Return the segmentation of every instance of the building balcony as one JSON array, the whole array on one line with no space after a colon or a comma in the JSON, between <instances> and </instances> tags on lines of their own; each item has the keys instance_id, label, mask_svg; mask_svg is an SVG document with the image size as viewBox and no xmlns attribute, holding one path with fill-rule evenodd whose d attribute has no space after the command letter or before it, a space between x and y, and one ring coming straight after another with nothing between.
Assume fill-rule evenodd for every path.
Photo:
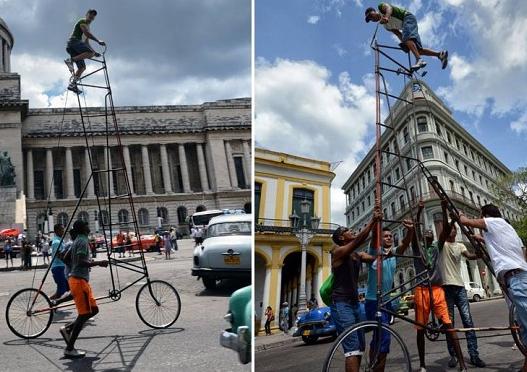
<instances>
[{"instance_id":1,"label":"building balcony","mask_svg":"<svg viewBox=\"0 0 527 372\"><path fill-rule=\"evenodd\" d=\"M293 230L290 226L291 222L288 220L271 219L261 218L256 219L255 230L256 233L263 233L284 234L289 235L293 234ZM320 223L318 229L314 230L316 235L331 235L339 226L338 224L330 223Z\"/></svg>"}]
</instances>

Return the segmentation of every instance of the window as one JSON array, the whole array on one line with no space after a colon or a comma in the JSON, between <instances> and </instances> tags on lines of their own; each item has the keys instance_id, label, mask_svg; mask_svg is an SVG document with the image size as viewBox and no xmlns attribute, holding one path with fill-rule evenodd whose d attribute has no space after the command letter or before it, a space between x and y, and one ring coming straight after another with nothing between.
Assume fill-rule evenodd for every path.
<instances>
[{"instance_id":1,"label":"window","mask_svg":"<svg viewBox=\"0 0 527 372\"><path fill-rule=\"evenodd\" d=\"M169 222L169 218L168 209L165 207L159 207L158 210L159 218L160 216L163 220L162 219L163 224L165 224Z\"/></svg>"},{"instance_id":2,"label":"window","mask_svg":"<svg viewBox=\"0 0 527 372\"><path fill-rule=\"evenodd\" d=\"M385 217L389 216L387 214L387 210L385 207L383 210L383 216L387 216Z\"/></svg>"},{"instance_id":3,"label":"window","mask_svg":"<svg viewBox=\"0 0 527 372\"><path fill-rule=\"evenodd\" d=\"M460 148L459 139L456 137L456 146L459 151Z\"/></svg>"},{"instance_id":4,"label":"window","mask_svg":"<svg viewBox=\"0 0 527 372\"><path fill-rule=\"evenodd\" d=\"M440 136L441 138L442 134L441 127L441 123L437 121L436 122L436 131L439 137Z\"/></svg>"},{"instance_id":5,"label":"window","mask_svg":"<svg viewBox=\"0 0 527 372\"><path fill-rule=\"evenodd\" d=\"M138 221L140 225L148 225L149 223L149 213L147 209L143 208L140 208L138 212Z\"/></svg>"},{"instance_id":6,"label":"window","mask_svg":"<svg viewBox=\"0 0 527 372\"><path fill-rule=\"evenodd\" d=\"M182 206L181 206L177 208L177 212L178 222L179 224L183 224L186 223L187 215L187 211L186 207Z\"/></svg>"},{"instance_id":7,"label":"window","mask_svg":"<svg viewBox=\"0 0 527 372\"><path fill-rule=\"evenodd\" d=\"M255 209L256 207L255 214L255 218L258 222L259 214L261 200L261 196L262 184L257 182L258 183L255 183L254 195ZM349 193L348 196L350 196Z\"/></svg>"},{"instance_id":8,"label":"window","mask_svg":"<svg viewBox=\"0 0 527 372\"><path fill-rule=\"evenodd\" d=\"M371 205L371 198L368 194L367 199L367 204L369 208Z\"/></svg>"},{"instance_id":9,"label":"window","mask_svg":"<svg viewBox=\"0 0 527 372\"><path fill-rule=\"evenodd\" d=\"M62 212L58 214L57 219L57 223L63 225L64 227L67 226L69 219L67 214L63 212ZM50 229L54 228L50 226Z\"/></svg>"},{"instance_id":10,"label":"window","mask_svg":"<svg viewBox=\"0 0 527 372\"><path fill-rule=\"evenodd\" d=\"M352 212L352 220L356 219L355 218L355 214L353 210Z\"/></svg>"},{"instance_id":11,"label":"window","mask_svg":"<svg viewBox=\"0 0 527 372\"><path fill-rule=\"evenodd\" d=\"M447 132L447 140L450 145L451 142L451 136L450 132Z\"/></svg>"},{"instance_id":12,"label":"window","mask_svg":"<svg viewBox=\"0 0 527 372\"><path fill-rule=\"evenodd\" d=\"M429 159L433 158L433 150L431 146L426 146L421 148L422 151L423 159Z\"/></svg>"},{"instance_id":13,"label":"window","mask_svg":"<svg viewBox=\"0 0 527 372\"><path fill-rule=\"evenodd\" d=\"M464 187L460 187L461 193L464 198L465 195L465 191Z\"/></svg>"},{"instance_id":14,"label":"window","mask_svg":"<svg viewBox=\"0 0 527 372\"><path fill-rule=\"evenodd\" d=\"M464 169L465 175L468 175L468 169L467 165L464 165Z\"/></svg>"},{"instance_id":15,"label":"window","mask_svg":"<svg viewBox=\"0 0 527 372\"><path fill-rule=\"evenodd\" d=\"M479 195L477 195L478 206L479 205L481 205L481 199Z\"/></svg>"},{"instance_id":16,"label":"window","mask_svg":"<svg viewBox=\"0 0 527 372\"><path fill-rule=\"evenodd\" d=\"M423 116L417 118L417 125L418 131L419 133L426 132L428 131L427 118Z\"/></svg>"},{"instance_id":17,"label":"window","mask_svg":"<svg viewBox=\"0 0 527 372\"><path fill-rule=\"evenodd\" d=\"M395 179L398 180L400 179L400 170L401 169L397 168L395 170Z\"/></svg>"},{"instance_id":18,"label":"window","mask_svg":"<svg viewBox=\"0 0 527 372\"><path fill-rule=\"evenodd\" d=\"M489 184L488 180L485 180L486 186L488 190L489 188Z\"/></svg>"},{"instance_id":19,"label":"window","mask_svg":"<svg viewBox=\"0 0 527 372\"><path fill-rule=\"evenodd\" d=\"M456 169L459 171L459 161L457 160L455 160Z\"/></svg>"},{"instance_id":20,"label":"window","mask_svg":"<svg viewBox=\"0 0 527 372\"><path fill-rule=\"evenodd\" d=\"M409 128L405 127L403 129L403 143L406 144L409 142L409 134L408 129Z\"/></svg>"},{"instance_id":21,"label":"window","mask_svg":"<svg viewBox=\"0 0 527 372\"><path fill-rule=\"evenodd\" d=\"M301 202L306 199L310 204L310 209L309 216L314 216L314 193L312 190L297 188L296 187L293 191L292 209L291 214L295 214L301 217Z\"/></svg>"},{"instance_id":22,"label":"window","mask_svg":"<svg viewBox=\"0 0 527 372\"><path fill-rule=\"evenodd\" d=\"M473 194L470 190L469 192L469 196L471 201L475 200L473 198Z\"/></svg>"},{"instance_id":23,"label":"window","mask_svg":"<svg viewBox=\"0 0 527 372\"><path fill-rule=\"evenodd\" d=\"M235 171L237 179L237 186L242 189L246 189L247 185L245 179L245 174L243 166L243 157L241 156L234 156L233 159L234 161Z\"/></svg>"},{"instance_id":24,"label":"window","mask_svg":"<svg viewBox=\"0 0 527 372\"><path fill-rule=\"evenodd\" d=\"M361 178L362 187L364 190L365 186L365 181L364 177Z\"/></svg>"},{"instance_id":25,"label":"window","mask_svg":"<svg viewBox=\"0 0 527 372\"><path fill-rule=\"evenodd\" d=\"M472 176L475 181L476 179L476 175L475 171L472 171Z\"/></svg>"},{"instance_id":26,"label":"window","mask_svg":"<svg viewBox=\"0 0 527 372\"><path fill-rule=\"evenodd\" d=\"M386 161L389 161L390 157L390 153L389 155L390 150L388 144L386 147L385 145L384 151L383 149L386 159Z\"/></svg>"},{"instance_id":27,"label":"window","mask_svg":"<svg viewBox=\"0 0 527 372\"><path fill-rule=\"evenodd\" d=\"M371 181L371 172L369 169L367 172L367 179L368 185Z\"/></svg>"},{"instance_id":28,"label":"window","mask_svg":"<svg viewBox=\"0 0 527 372\"><path fill-rule=\"evenodd\" d=\"M470 153L471 151L471 159L474 160L474 153L472 149L471 149Z\"/></svg>"},{"instance_id":29,"label":"window","mask_svg":"<svg viewBox=\"0 0 527 372\"><path fill-rule=\"evenodd\" d=\"M62 199L64 198L63 177L62 179L63 174L62 170L58 169L53 170L53 181L55 196L58 199Z\"/></svg>"},{"instance_id":30,"label":"window","mask_svg":"<svg viewBox=\"0 0 527 372\"><path fill-rule=\"evenodd\" d=\"M406 159L407 170L408 172L411 168L411 159L406 158L408 159Z\"/></svg>"},{"instance_id":31,"label":"window","mask_svg":"<svg viewBox=\"0 0 527 372\"><path fill-rule=\"evenodd\" d=\"M412 185L410 189L411 199L413 201L415 201L416 195L415 191L415 187L413 186Z\"/></svg>"},{"instance_id":32,"label":"window","mask_svg":"<svg viewBox=\"0 0 527 372\"><path fill-rule=\"evenodd\" d=\"M99 212L98 216L99 224L100 226L105 225L109 225L109 216L107 211L105 210L103 210Z\"/></svg>"},{"instance_id":33,"label":"window","mask_svg":"<svg viewBox=\"0 0 527 372\"><path fill-rule=\"evenodd\" d=\"M80 198L81 190L81 173L80 169L75 169L73 170L74 188L74 193L75 197Z\"/></svg>"},{"instance_id":34,"label":"window","mask_svg":"<svg viewBox=\"0 0 527 372\"><path fill-rule=\"evenodd\" d=\"M361 202L362 212L365 212L365 206L364 201Z\"/></svg>"},{"instance_id":35,"label":"window","mask_svg":"<svg viewBox=\"0 0 527 372\"><path fill-rule=\"evenodd\" d=\"M449 181L450 185L450 189L452 192L456 192L455 191L454 181L451 180Z\"/></svg>"},{"instance_id":36,"label":"window","mask_svg":"<svg viewBox=\"0 0 527 372\"><path fill-rule=\"evenodd\" d=\"M447 164L449 163L449 156L447 152L444 152L444 157L446 165Z\"/></svg>"},{"instance_id":37,"label":"window","mask_svg":"<svg viewBox=\"0 0 527 372\"><path fill-rule=\"evenodd\" d=\"M396 209L395 204L393 201L390 206L391 206L391 209L392 217L394 217L396 213Z\"/></svg>"},{"instance_id":38,"label":"window","mask_svg":"<svg viewBox=\"0 0 527 372\"><path fill-rule=\"evenodd\" d=\"M41 170L35 170L34 173L34 196L36 200L44 200L48 198L45 194L44 183L44 172Z\"/></svg>"},{"instance_id":39,"label":"window","mask_svg":"<svg viewBox=\"0 0 527 372\"><path fill-rule=\"evenodd\" d=\"M463 144L463 150L465 155L469 155L467 153L467 148L465 144Z\"/></svg>"},{"instance_id":40,"label":"window","mask_svg":"<svg viewBox=\"0 0 527 372\"><path fill-rule=\"evenodd\" d=\"M118 219L119 223L123 224L129 222L129 213L127 210L123 209L120 209L118 213Z\"/></svg>"},{"instance_id":41,"label":"window","mask_svg":"<svg viewBox=\"0 0 527 372\"><path fill-rule=\"evenodd\" d=\"M483 180L481 175L479 175L479 181L482 186L483 184Z\"/></svg>"},{"instance_id":42,"label":"window","mask_svg":"<svg viewBox=\"0 0 527 372\"><path fill-rule=\"evenodd\" d=\"M390 185L392 185L392 181L391 176L387 176L387 184ZM387 186L389 187L391 186Z\"/></svg>"},{"instance_id":43,"label":"window","mask_svg":"<svg viewBox=\"0 0 527 372\"><path fill-rule=\"evenodd\" d=\"M86 222L89 222L89 213L85 211L81 211L78 215L77 221L78 220Z\"/></svg>"},{"instance_id":44,"label":"window","mask_svg":"<svg viewBox=\"0 0 527 372\"><path fill-rule=\"evenodd\" d=\"M485 205L488 204L486 199L484 199L484 203Z\"/></svg>"},{"instance_id":45,"label":"window","mask_svg":"<svg viewBox=\"0 0 527 372\"><path fill-rule=\"evenodd\" d=\"M401 210L404 210L405 208L405 206L404 195L400 195L399 199L400 205Z\"/></svg>"}]
</instances>

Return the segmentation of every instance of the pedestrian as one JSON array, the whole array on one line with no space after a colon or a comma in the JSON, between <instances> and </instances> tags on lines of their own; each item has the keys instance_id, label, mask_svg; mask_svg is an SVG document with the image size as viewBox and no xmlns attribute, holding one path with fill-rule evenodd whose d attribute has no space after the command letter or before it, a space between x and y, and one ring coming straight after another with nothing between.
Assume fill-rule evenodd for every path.
<instances>
[{"instance_id":1,"label":"pedestrian","mask_svg":"<svg viewBox=\"0 0 527 372\"><path fill-rule=\"evenodd\" d=\"M384 257L382 261L382 301L388 301L391 295L387 294L393 288L396 269L397 257L393 254L403 255L411 243L414 233L414 223L410 220L403 220L403 226L407 229L404 237L399 246L394 246L393 235L391 230L387 228L382 229L382 253ZM368 268L367 287L365 298L365 311L367 320L377 320L377 251L372 243L367 253L374 259L367 264ZM381 332L377 361L375 365L375 371L379 372L383 372L385 368L387 354L389 353L391 340L390 334L386 331ZM374 359L375 346L374 341L378 339L374 330L374 335L371 342L370 349L370 360ZM381 311L381 322L390 325L391 314ZM388 310L393 311L390 301L385 306Z\"/></svg>"},{"instance_id":2,"label":"pedestrian","mask_svg":"<svg viewBox=\"0 0 527 372\"><path fill-rule=\"evenodd\" d=\"M503 283L507 289L508 295L515 306L516 310L516 317L519 324L522 329L521 335L523 343L527 343L527 303L527 263L524 258L522 247L523 243L514 228L504 220L498 207L492 204L487 204L481 207L481 213L479 218L471 219L460 213L458 222L463 225L482 230L483 236L475 235L474 238L485 244L486 248L499 281ZM525 358L522 371L527 371L527 358Z\"/></svg>"},{"instance_id":3,"label":"pedestrian","mask_svg":"<svg viewBox=\"0 0 527 372\"><path fill-rule=\"evenodd\" d=\"M164 245L165 255L165 259L170 259L170 258L172 247L170 235L167 231L164 235Z\"/></svg>"},{"instance_id":4,"label":"pedestrian","mask_svg":"<svg viewBox=\"0 0 527 372\"><path fill-rule=\"evenodd\" d=\"M161 250L160 244L161 246L161 238L158 232L155 232L154 239L156 251L158 252L158 255L160 255L162 254L160 248Z\"/></svg>"},{"instance_id":5,"label":"pedestrian","mask_svg":"<svg viewBox=\"0 0 527 372\"><path fill-rule=\"evenodd\" d=\"M177 233L175 229L173 228L170 229L170 234L172 246L175 251L179 250L178 249L177 238Z\"/></svg>"},{"instance_id":6,"label":"pedestrian","mask_svg":"<svg viewBox=\"0 0 527 372\"><path fill-rule=\"evenodd\" d=\"M270 325L273 320L274 322L274 314L272 309L271 306L267 306L267 307L264 314L266 318L265 327L264 326L266 335L272 335L271 329Z\"/></svg>"},{"instance_id":7,"label":"pedestrian","mask_svg":"<svg viewBox=\"0 0 527 372\"><path fill-rule=\"evenodd\" d=\"M77 86L77 82L81 77L86 68L85 59L89 59L100 55L94 51L89 44L90 39L102 46L106 45L104 41L97 39L90 31L90 25L95 19L97 12L95 9L89 9L86 14L85 18L82 18L76 22L67 44L66 51L71 56L64 61L72 75L72 79L67 89L79 94L82 93ZM77 70L75 73L73 63L77 64Z\"/></svg>"},{"instance_id":8,"label":"pedestrian","mask_svg":"<svg viewBox=\"0 0 527 372\"><path fill-rule=\"evenodd\" d=\"M286 335L288 334L289 324L289 306L287 302L282 303L281 316L281 327L284 334Z\"/></svg>"},{"instance_id":9,"label":"pedestrian","mask_svg":"<svg viewBox=\"0 0 527 372\"><path fill-rule=\"evenodd\" d=\"M126 245L128 252L128 257L132 257L133 255L133 249L132 242L131 238L130 233L129 231L126 236Z\"/></svg>"},{"instance_id":10,"label":"pedestrian","mask_svg":"<svg viewBox=\"0 0 527 372\"><path fill-rule=\"evenodd\" d=\"M429 323L430 312L432 311L437 318L442 324L442 328L448 330L454 328L449 314L444 291L442 287L443 283L442 272L442 258L441 251L443 248L446 238L443 230L437 242L434 241L434 234L432 230L428 230L424 232L424 246L422 255L419 246L418 239L421 240L419 229L417 229L417 233L412 242L412 253L414 257L414 267L419 283L416 288L414 294L414 302L416 329L416 338L420 364L420 372L426 372L425 353L425 329L422 327ZM458 338L456 332L447 330L446 334L447 341L453 348L456 356L459 362L460 370L467 371L461 351ZM420 200L417 214L417 222L419 222L424 206L424 202ZM428 274L428 279L422 280L424 274Z\"/></svg>"},{"instance_id":11,"label":"pedestrian","mask_svg":"<svg viewBox=\"0 0 527 372\"><path fill-rule=\"evenodd\" d=\"M65 272L65 265L60 257L60 253L64 246L63 238L64 234L64 228L62 224L55 224L54 227L54 236L51 243L51 253L52 257L51 264L51 270L53 278L56 284L56 290L54 294L50 296L50 300L55 300L61 298L65 293L69 291L69 287L67 279Z\"/></svg>"},{"instance_id":12,"label":"pedestrian","mask_svg":"<svg viewBox=\"0 0 527 372\"><path fill-rule=\"evenodd\" d=\"M471 260L475 260L482 257L474 253L469 252L466 246L460 242L456 242L457 229L454 222L449 223L447 212L447 202L443 199L442 206L444 231L441 234L446 237L441 254L443 286L449 314L453 327L454 325L454 306L458 309L464 329L474 327L468 299L463 279L461 276L461 257ZM466 332L467 345L471 364L479 368L483 368L487 365L480 359L479 355L476 335L475 331ZM457 365L458 361L455 355L454 347L448 339L447 341L448 350L450 357L448 367L453 368Z\"/></svg>"},{"instance_id":13,"label":"pedestrian","mask_svg":"<svg viewBox=\"0 0 527 372\"><path fill-rule=\"evenodd\" d=\"M9 259L11 263L11 267L13 267L13 244L11 240L12 239L7 239L4 246L4 252L6 263L6 267L9 267Z\"/></svg>"},{"instance_id":14,"label":"pedestrian","mask_svg":"<svg viewBox=\"0 0 527 372\"><path fill-rule=\"evenodd\" d=\"M31 245L24 235L22 239L21 244L21 248L23 264L23 270L27 270L31 269L32 265L32 260L31 255L33 250Z\"/></svg>"},{"instance_id":15,"label":"pedestrian","mask_svg":"<svg viewBox=\"0 0 527 372\"><path fill-rule=\"evenodd\" d=\"M97 246L95 237L92 233L92 235L90 235L89 244L92 258L95 259L97 255L97 251L96 250Z\"/></svg>"},{"instance_id":16,"label":"pedestrian","mask_svg":"<svg viewBox=\"0 0 527 372\"><path fill-rule=\"evenodd\" d=\"M125 257L124 256L124 250L125 238L124 234L120 231L119 231L116 237L117 247L117 251L119 254L119 258Z\"/></svg>"},{"instance_id":17,"label":"pedestrian","mask_svg":"<svg viewBox=\"0 0 527 372\"><path fill-rule=\"evenodd\" d=\"M382 1L378 6L378 11L371 7L367 8L365 12L365 22L373 21L382 24L386 30L391 31L401 42L400 46L406 52L411 51L417 61L410 69L417 70L426 66L426 61L421 58L421 55L438 57L442 65L442 69L446 69L448 62L448 51L444 50L440 52L425 48L423 48L418 31L418 24L415 16L407 10L401 7L390 4Z\"/></svg>"},{"instance_id":18,"label":"pedestrian","mask_svg":"<svg viewBox=\"0 0 527 372\"><path fill-rule=\"evenodd\" d=\"M50 264L49 255L49 251L50 247L48 239L46 237L42 237L44 238L41 241L41 253L43 258L43 262L45 265L47 261L48 266Z\"/></svg>"},{"instance_id":19,"label":"pedestrian","mask_svg":"<svg viewBox=\"0 0 527 372\"><path fill-rule=\"evenodd\" d=\"M86 321L97 314L99 310L91 289L89 282L89 277L90 267L97 266L107 267L109 261L90 262L89 257L88 235L90 231L88 223L81 220L76 220L73 226L73 230L78 234L70 249L71 261L71 270L69 273L68 281L78 313L78 315L74 322L60 328L60 332L67 344L64 353L65 357L70 358L77 358L85 356L85 352L79 351L74 348L76 340Z\"/></svg>"},{"instance_id":20,"label":"pedestrian","mask_svg":"<svg viewBox=\"0 0 527 372\"><path fill-rule=\"evenodd\" d=\"M361 260L352 254L365 242L376 223L380 222L382 214L376 206L374 209L372 220L357 234L349 229L342 227L337 228L332 235L332 240L336 244L331 251L331 264L334 281L330 307L331 311L331 315L334 320L338 334L343 333L347 329L360 321L360 309L358 299L358 279L361 265ZM358 333L353 333L342 342L345 359L345 372L355 372L359 371L361 361L361 357L364 351L364 340L359 338Z\"/></svg>"}]
</instances>

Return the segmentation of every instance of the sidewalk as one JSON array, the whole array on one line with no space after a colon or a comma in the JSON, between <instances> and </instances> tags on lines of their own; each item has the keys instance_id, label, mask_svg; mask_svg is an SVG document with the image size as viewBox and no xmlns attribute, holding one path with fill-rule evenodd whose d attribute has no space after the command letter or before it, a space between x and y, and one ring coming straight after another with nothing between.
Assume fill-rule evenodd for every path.
<instances>
[{"instance_id":1,"label":"sidewalk","mask_svg":"<svg viewBox=\"0 0 527 372\"><path fill-rule=\"evenodd\" d=\"M301 337L293 337L290 335L285 335L281 330L275 329L272 335L267 336L264 334L255 337L255 352L259 352L282 346L293 343L302 342Z\"/></svg>"}]
</instances>

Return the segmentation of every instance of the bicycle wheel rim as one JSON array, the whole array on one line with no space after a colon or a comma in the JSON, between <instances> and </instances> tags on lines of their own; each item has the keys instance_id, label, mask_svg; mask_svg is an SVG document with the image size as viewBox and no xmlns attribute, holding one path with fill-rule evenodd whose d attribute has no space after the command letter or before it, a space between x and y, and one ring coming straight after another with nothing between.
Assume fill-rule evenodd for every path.
<instances>
[{"instance_id":1,"label":"bicycle wheel rim","mask_svg":"<svg viewBox=\"0 0 527 372\"><path fill-rule=\"evenodd\" d=\"M510 310L509 313L509 324L511 327L511 331L514 340L516 345L517 345L519 350L521 351L523 355L527 357L527 345L524 344L522 338L520 329L516 328L512 328L513 327L520 327L520 325L516 320L515 304L511 304Z\"/></svg>"},{"instance_id":2,"label":"bicycle wheel rim","mask_svg":"<svg viewBox=\"0 0 527 372\"><path fill-rule=\"evenodd\" d=\"M179 295L174 287L168 283L160 280L155 280L143 285L138 293L136 300L136 310L141 320L147 325L152 328L166 328L172 325L179 317L181 309L181 304ZM155 296L156 300L150 295L149 283L152 290L152 294Z\"/></svg>"},{"instance_id":3,"label":"bicycle wheel rim","mask_svg":"<svg viewBox=\"0 0 527 372\"><path fill-rule=\"evenodd\" d=\"M29 339L38 337L44 333L50 326L52 319L51 303L48 298L44 293L33 288L27 288L19 291L14 294L9 301L6 308L6 321L9 328L15 335L21 338ZM40 309L44 309L44 311L37 311Z\"/></svg>"},{"instance_id":4,"label":"bicycle wheel rim","mask_svg":"<svg viewBox=\"0 0 527 372\"><path fill-rule=\"evenodd\" d=\"M324 372L333 372L345 370L346 359L342 346L344 342L351 337L358 337L362 334L363 340L362 344L364 350L361 359L359 371L372 371L373 360L370 360L370 347L374 356L379 347L377 343L370 344L374 336L374 331L380 328L384 331L389 333L391 338L390 350L386 358L385 371L402 372L411 372L411 363L409 354L406 346L399 334L383 323L379 328L379 323L372 321L359 323L351 327L341 334L336 340L327 355L322 370Z\"/></svg>"}]
</instances>

